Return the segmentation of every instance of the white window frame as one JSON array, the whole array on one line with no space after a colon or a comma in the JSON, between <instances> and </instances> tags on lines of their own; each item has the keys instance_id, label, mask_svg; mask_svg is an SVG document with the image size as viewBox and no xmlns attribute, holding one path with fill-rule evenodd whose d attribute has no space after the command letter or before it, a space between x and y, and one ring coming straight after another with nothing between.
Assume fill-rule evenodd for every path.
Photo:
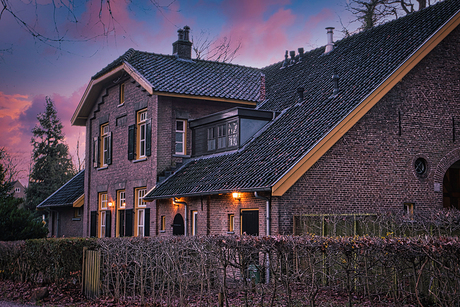
<instances>
[{"instance_id":1,"label":"white window frame","mask_svg":"<svg viewBox=\"0 0 460 307\"><path fill-rule=\"evenodd\" d=\"M138 158L145 158L146 156L146 149L147 138L146 140L147 134L147 110L142 110L144 111L139 111L138 116L138 129L139 133L138 138L138 150L139 154Z\"/></svg>"},{"instance_id":2,"label":"white window frame","mask_svg":"<svg viewBox=\"0 0 460 307\"><path fill-rule=\"evenodd\" d=\"M149 222L150 221L145 221L145 210L147 203L142 199L145 195L147 193L147 189L144 187L140 187L142 188L136 188L135 191L136 202L135 203L136 208L135 212L136 224L136 230L137 234L135 235L142 237L144 236L145 224Z\"/></svg>"},{"instance_id":3,"label":"white window frame","mask_svg":"<svg viewBox=\"0 0 460 307\"><path fill-rule=\"evenodd\" d=\"M137 228L138 236L140 237L144 237L145 225L145 209L138 209L137 212Z\"/></svg>"},{"instance_id":4,"label":"white window frame","mask_svg":"<svg viewBox=\"0 0 460 307\"><path fill-rule=\"evenodd\" d=\"M186 139L187 121L185 120L181 120L177 119L175 125L175 154L181 155L185 155L186 153ZM178 129L178 123L181 122L182 124L182 130ZM180 145L182 150L178 150L178 145Z\"/></svg>"},{"instance_id":5,"label":"white window frame","mask_svg":"<svg viewBox=\"0 0 460 307\"><path fill-rule=\"evenodd\" d=\"M197 222L198 212L196 210L192 210L191 213L191 234L192 236L196 236L197 234Z\"/></svg>"},{"instance_id":6,"label":"white window frame","mask_svg":"<svg viewBox=\"0 0 460 307\"><path fill-rule=\"evenodd\" d=\"M118 209L125 209L126 207L126 194L124 190L118 192Z\"/></svg>"},{"instance_id":7,"label":"white window frame","mask_svg":"<svg viewBox=\"0 0 460 307\"><path fill-rule=\"evenodd\" d=\"M99 208L100 222L99 233L99 237L102 238L106 236L106 212L108 209L108 194L106 193L100 193L99 196Z\"/></svg>"},{"instance_id":8,"label":"white window frame","mask_svg":"<svg viewBox=\"0 0 460 307\"><path fill-rule=\"evenodd\" d=\"M230 147L234 147L238 145L238 125L237 121L233 121L227 124L227 133L228 139L227 146ZM232 131L232 128L234 128L234 131Z\"/></svg>"}]
</instances>

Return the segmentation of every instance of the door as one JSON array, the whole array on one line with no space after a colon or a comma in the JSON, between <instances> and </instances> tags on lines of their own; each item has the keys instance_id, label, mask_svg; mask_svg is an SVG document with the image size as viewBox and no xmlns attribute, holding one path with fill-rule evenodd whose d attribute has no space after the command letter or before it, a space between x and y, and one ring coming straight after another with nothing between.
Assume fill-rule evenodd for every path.
<instances>
[{"instance_id":1,"label":"door","mask_svg":"<svg viewBox=\"0 0 460 307\"><path fill-rule=\"evenodd\" d=\"M241 213L241 234L247 233L245 234L249 235L258 236L259 234L259 210L255 209L257 210L242 210Z\"/></svg>"},{"instance_id":2,"label":"door","mask_svg":"<svg viewBox=\"0 0 460 307\"><path fill-rule=\"evenodd\" d=\"M179 213L175 215L173 223L173 235L184 235L184 220L181 214L180 215Z\"/></svg>"}]
</instances>

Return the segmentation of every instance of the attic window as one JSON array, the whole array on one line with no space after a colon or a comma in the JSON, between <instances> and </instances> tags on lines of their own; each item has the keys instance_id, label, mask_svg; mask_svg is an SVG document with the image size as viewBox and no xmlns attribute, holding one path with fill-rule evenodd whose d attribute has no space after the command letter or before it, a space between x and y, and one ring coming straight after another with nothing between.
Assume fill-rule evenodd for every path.
<instances>
[{"instance_id":1,"label":"attic window","mask_svg":"<svg viewBox=\"0 0 460 307\"><path fill-rule=\"evenodd\" d=\"M120 105L124 104L125 100L125 85L123 82L121 85L120 83L120 88L119 105Z\"/></svg>"}]
</instances>

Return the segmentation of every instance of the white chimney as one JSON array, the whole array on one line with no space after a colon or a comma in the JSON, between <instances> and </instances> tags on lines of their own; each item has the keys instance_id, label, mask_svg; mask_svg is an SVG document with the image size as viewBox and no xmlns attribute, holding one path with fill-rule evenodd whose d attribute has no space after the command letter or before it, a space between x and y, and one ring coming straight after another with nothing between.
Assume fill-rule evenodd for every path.
<instances>
[{"instance_id":1,"label":"white chimney","mask_svg":"<svg viewBox=\"0 0 460 307\"><path fill-rule=\"evenodd\" d=\"M327 32L327 44L325 48L325 53L328 53L334 49L333 34L334 27L328 27L326 28Z\"/></svg>"}]
</instances>

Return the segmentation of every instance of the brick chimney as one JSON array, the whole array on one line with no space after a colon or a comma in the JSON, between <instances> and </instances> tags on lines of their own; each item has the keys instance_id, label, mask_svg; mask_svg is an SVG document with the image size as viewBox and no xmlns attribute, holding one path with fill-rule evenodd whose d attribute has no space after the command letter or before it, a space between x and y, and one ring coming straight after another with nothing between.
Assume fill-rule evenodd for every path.
<instances>
[{"instance_id":1,"label":"brick chimney","mask_svg":"<svg viewBox=\"0 0 460 307\"><path fill-rule=\"evenodd\" d=\"M182 29L180 29L176 32L178 32L178 39L177 41L173 43L173 55L177 55L180 58L187 59L191 59L192 51L192 42L190 42L189 37L190 27L186 26Z\"/></svg>"}]
</instances>

